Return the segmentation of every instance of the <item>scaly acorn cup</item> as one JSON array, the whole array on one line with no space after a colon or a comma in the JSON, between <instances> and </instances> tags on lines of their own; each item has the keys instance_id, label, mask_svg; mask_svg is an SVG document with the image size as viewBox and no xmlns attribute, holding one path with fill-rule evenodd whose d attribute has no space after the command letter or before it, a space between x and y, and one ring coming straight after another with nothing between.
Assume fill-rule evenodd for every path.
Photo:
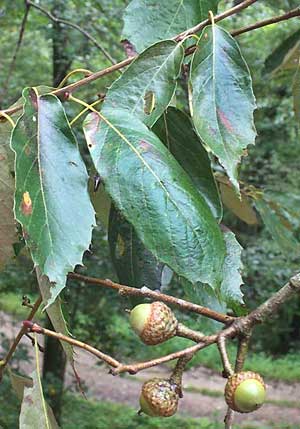
<instances>
[{"instance_id":1,"label":"scaly acorn cup","mask_svg":"<svg viewBox=\"0 0 300 429\"><path fill-rule=\"evenodd\" d=\"M163 303L159 302L150 303L137 305L130 313L130 323L133 329L145 344L150 345L157 345L167 340L176 335L178 321L170 308Z\"/></svg>"},{"instance_id":2,"label":"scaly acorn cup","mask_svg":"<svg viewBox=\"0 0 300 429\"><path fill-rule=\"evenodd\" d=\"M242 413L248 413L256 410L262 406L265 400L266 388L263 379L259 374L249 371L236 373L229 377L228 381L225 387L225 399L229 407L233 410Z\"/></svg>"},{"instance_id":3,"label":"scaly acorn cup","mask_svg":"<svg viewBox=\"0 0 300 429\"><path fill-rule=\"evenodd\" d=\"M150 416L170 417L176 413L179 399L178 386L176 383L171 380L159 378L154 378L147 381L143 384L141 393L139 401L142 412Z\"/></svg>"},{"instance_id":4,"label":"scaly acorn cup","mask_svg":"<svg viewBox=\"0 0 300 429\"><path fill-rule=\"evenodd\" d=\"M154 378L144 383L140 397L140 404L141 410L139 411L151 416L169 417L176 413L179 399L182 398L182 375L187 364L192 358L194 354L188 354L179 359L178 360L174 369L169 379Z\"/></svg>"}]
</instances>

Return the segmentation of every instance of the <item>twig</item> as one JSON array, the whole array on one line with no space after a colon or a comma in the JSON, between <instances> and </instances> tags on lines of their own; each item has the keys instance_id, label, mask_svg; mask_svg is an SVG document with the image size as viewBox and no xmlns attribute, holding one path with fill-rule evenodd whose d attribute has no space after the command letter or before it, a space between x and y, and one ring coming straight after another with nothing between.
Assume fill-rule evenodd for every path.
<instances>
[{"instance_id":1,"label":"twig","mask_svg":"<svg viewBox=\"0 0 300 429\"><path fill-rule=\"evenodd\" d=\"M83 29L78 25L70 21L68 21L64 19L58 18L45 9L41 6L29 0L26 0L26 4L38 10L48 17L51 20L56 23L60 23L67 26L74 28L82 34L94 44L103 54L112 64L116 64L116 62L112 56L106 50L90 33Z\"/></svg>"},{"instance_id":2,"label":"twig","mask_svg":"<svg viewBox=\"0 0 300 429\"><path fill-rule=\"evenodd\" d=\"M227 378L234 373L230 362L228 356L226 348L226 336L225 336L221 334L221 335L218 336L217 343L220 354L222 361L224 370L223 373L224 377Z\"/></svg>"},{"instance_id":3,"label":"twig","mask_svg":"<svg viewBox=\"0 0 300 429\"><path fill-rule=\"evenodd\" d=\"M85 283L90 284L96 284L105 287L111 288L119 292L120 295L124 296L128 295L133 296L146 297L167 303L173 305L177 306L184 310L190 311L207 317L225 324L228 324L235 320L235 318L212 310L208 308L168 295L164 294L160 292L153 291L147 287L143 287L140 289L127 286L116 283L108 279L101 279L90 277L75 273L69 273L68 277L72 279L79 280Z\"/></svg>"},{"instance_id":4,"label":"twig","mask_svg":"<svg viewBox=\"0 0 300 429\"><path fill-rule=\"evenodd\" d=\"M240 336L238 340L238 347L235 365L235 372L239 372L242 371L245 360L247 355L250 338L251 334L243 336Z\"/></svg>"},{"instance_id":5,"label":"twig","mask_svg":"<svg viewBox=\"0 0 300 429\"><path fill-rule=\"evenodd\" d=\"M224 419L225 426L225 429L230 429L234 428L232 427L234 416L234 411L230 408L228 406L226 415Z\"/></svg>"},{"instance_id":6,"label":"twig","mask_svg":"<svg viewBox=\"0 0 300 429\"><path fill-rule=\"evenodd\" d=\"M183 324L182 323L178 323L177 329L176 332L176 336L180 337L187 338L195 342L200 343L198 342L203 342L206 338L205 334L202 333L189 328Z\"/></svg>"},{"instance_id":7,"label":"twig","mask_svg":"<svg viewBox=\"0 0 300 429\"><path fill-rule=\"evenodd\" d=\"M101 70L93 74L74 83L70 84L65 87L52 91L51 93L58 96L62 96L66 93L71 93L83 86L100 78L104 76L119 70L127 66L133 62L138 56L133 56L122 61L107 68ZM221 21L231 15L232 15L249 6L257 0L247 0L238 5L214 17L215 22ZM188 35L192 34L210 23L210 20L206 19L200 23L196 26L189 29L185 32L181 33L174 37L174 40L178 41L185 37L183 34ZM5 113L8 114L16 113L15 112L22 109L22 105L19 105L2 111ZM41 8L35 4L30 2L35 8ZM192 51L188 48L187 52L188 56ZM1 110L0 115L1 117Z\"/></svg>"},{"instance_id":8,"label":"twig","mask_svg":"<svg viewBox=\"0 0 300 429\"><path fill-rule=\"evenodd\" d=\"M247 32L252 31L256 29L276 23L293 18L294 17L300 16L300 7L298 7L292 10L291 10L284 14L277 16L272 17L258 22L248 26L232 31L231 34L234 37Z\"/></svg>"},{"instance_id":9,"label":"twig","mask_svg":"<svg viewBox=\"0 0 300 429\"><path fill-rule=\"evenodd\" d=\"M33 347L35 344L35 338L33 338L30 334L26 333L25 336L30 339L30 340L32 344ZM38 348L41 353L45 353L43 352L45 351L43 346L41 346L38 342L37 344Z\"/></svg>"},{"instance_id":10,"label":"twig","mask_svg":"<svg viewBox=\"0 0 300 429\"><path fill-rule=\"evenodd\" d=\"M289 280L278 292L273 295L256 309L248 315L250 322L249 328L253 327L256 323L262 323L266 319L271 316L278 311L278 308L295 293L300 293L300 273L298 273Z\"/></svg>"},{"instance_id":11,"label":"twig","mask_svg":"<svg viewBox=\"0 0 300 429\"><path fill-rule=\"evenodd\" d=\"M222 13L215 16L214 17L214 22L218 22L232 15L236 14L242 10L248 7L257 1L258 0L245 0L239 4L229 9L228 9ZM179 41L180 41L189 35L194 34L198 32L211 23L211 18L208 18L195 26L181 33L173 38L174 40Z\"/></svg>"},{"instance_id":12,"label":"twig","mask_svg":"<svg viewBox=\"0 0 300 429\"><path fill-rule=\"evenodd\" d=\"M30 321L31 320L27 320L23 322L23 328L25 329L25 333L28 329L30 332L34 332L38 334L41 334L55 338L59 340L64 341L72 345L83 349L94 355L100 359L104 361L109 365L113 367L117 367L121 364L117 360L93 347L87 344L80 341L56 332L51 330L46 329L42 327L37 324Z\"/></svg>"},{"instance_id":13,"label":"twig","mask_svg":"<svg viewBox=\"0 0 300 429\"><path fill-rule=\"evenodd\" d=\"M2 362L1 361L0 372L0 381L1 381L3 374L5 368L8 363L13 355L19 343L23 336L27 331L27 329L23 326L20 330L18 334L10 348L6 356ZM27 318L28 321L32 320L39 308L42 302L42 297L40 296L35 303L32 309Z\"/></svg>"},{"instance_id":14,"label":"twig","mask_svg":"<svg viewBox=\"0 0 300 429\"><path fill-rule=\"evenodd\" d=\"M235 365L235 372L239 372L242 371L243 367L247 354L249 341L251 336L251 332L250 332L246 335L240 335L238 341L238 346ZM224 419L225 427L225 429L232 429L232 427L234 420L234 411L229 407L228 406L227 411L227 412Z\"/></svg>"},{"instance_id":15,"label":"twig","mask_svg":"<svg viewBox=\"0 0 300 429\"><path fill-rule=\"evenodd\" d=\"M200 350L205 348L211 344L215 342L216 338L215 339L213 335L208 342L199 343L193 346L191 346L180 351L169 354L158 358L143 362L135 363L127 365L122 364L117 368L111 371L113 375L121 374L122 373L127 372L131 374L135 374L138 372L173 360L181 358L187 355L194 354Z\"/></svg>"}]
</instances>

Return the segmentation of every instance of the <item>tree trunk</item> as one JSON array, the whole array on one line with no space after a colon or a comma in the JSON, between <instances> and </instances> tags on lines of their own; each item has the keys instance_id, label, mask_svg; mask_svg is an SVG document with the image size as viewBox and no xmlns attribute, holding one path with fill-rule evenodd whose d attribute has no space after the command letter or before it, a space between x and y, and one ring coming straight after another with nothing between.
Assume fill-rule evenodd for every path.
<instances>
[{"instance_id":1,"label":"tree trunk","mask_svg":"<svg viewBox=\"0 0 300 429\"><path fill-rule=\"evenodd\" d=\"M58 423L59 423L61 415L62 396L63 392L66 363L66 357L59 340L50 337L46 337L45 342L45 349L43 365L43 378L46 383L46 394ZM53 326L48 318L46 328L52 330L53 330Z\"/></svg>"}]
</instances>

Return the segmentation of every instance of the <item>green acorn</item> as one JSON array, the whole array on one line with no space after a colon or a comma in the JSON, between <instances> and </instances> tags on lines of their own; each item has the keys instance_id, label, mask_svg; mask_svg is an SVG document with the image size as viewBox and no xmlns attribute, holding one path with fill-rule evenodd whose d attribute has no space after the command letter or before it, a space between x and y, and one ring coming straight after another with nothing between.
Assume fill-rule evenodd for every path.
<instances>
[{"instance_id":1,"label":"green acorn","mask_svg":"<svg viewBox=\"0 0 300 429\"><path fill-rule=\"evenodd\" d=\"M262 406L265 400L266 388L263 379L259 374L249 371L236 373L229 377L228 381L225 387L225 399L229 407L233 410L242 413L248 413L256 410Z\"/></svg>"},{"instance_id":2,"label":"green acorn","mask_svg":"<svg viewBox=\"0 0 300 429\"><path fill-rule=\"evenodd\" d=\"M159 378L154 378L147 381L143 385L139 401L142 412L150 416L170 417L176 413L178 405L179 397L178 389L178 385L171 380Z\"/></svg>"},{"instance_id":3,"label":"green acorn","mask_svg":"<svg viewBox=\"0 0 300 429\"><path fill-rule=\"evenodd\" d=\"M150 345L154 345L159 344L169 339L175 335L177 330L178 322L175 316L169 307L160 302L154 302L150 304L141 304L136 306L130 313L130 323L133 329L145 344Z\"/></svg>"}]
</instances>

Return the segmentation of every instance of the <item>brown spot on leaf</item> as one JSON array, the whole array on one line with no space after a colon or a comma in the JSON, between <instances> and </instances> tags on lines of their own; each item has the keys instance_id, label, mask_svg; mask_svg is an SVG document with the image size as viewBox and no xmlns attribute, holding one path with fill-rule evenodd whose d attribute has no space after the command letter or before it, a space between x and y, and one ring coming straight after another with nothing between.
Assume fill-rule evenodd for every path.
<instances>
[{"instance_id":1,"label":"brown spot on leaf","mask_svg":"<svg viewBox=\"0 0 300 429\"><path fill-rule=\"evenodd\" d=\"M26 216L30 216L32 213L32 201L29 192L25 192L23 195L22 201L21 204L21 209L22 213Z\"/></svg>"},{"instance_id":2,"label":"brown spot on leaf","mask_svg":"<svg viewBox=\"0 0 300 429\"><path fill-rule=\"evenodd\" d=\"M3 155L0 155L0 161L2 161L6 159L7 158Z\"/></svg>"},{"instance_id":3,"label":"brown spot on leaf","mask_svg":"<svg viewBox=\"0 0 300 429\"><path fill-rule=\"evenodd\" d=\"M141 140L139 146L140 147L142 151L147 151L151 149L151 145L146 141L145 140Z\"/></svg>"},{"instance_id":4,"label":"brown spot on leaf","mask_svg":"<svg viewBox=\"0 0 300 429\"><path fill-rule=\"evenodd\" d=\"M28 145L26 145L24 152L26 156L29 156L31 151L30 146Z\"/></svg>"},{"instance_id":5,"label":"brown spot on leaf","mask_svg":"<svg viewBox=\"0 0 300 429\"><path fill-rule=\"evenodd\" d=\"M219 109L218 108L217 113L222 123L229 132L233 133L234 131L234 129L225 113Z\"/></svg>"},{"instance_id":6,"label":"brown spot on leaf","mask_svg":"<svg viewBox=\"0 0 300 429\"><path fill-rule=\"evenodd\" d=\"M128 58L133 57L137 54L137 52L134 46L129 40L125 39L121 41L121 45L122 44L126 54Z\"/></svg>"}]
</instances>

